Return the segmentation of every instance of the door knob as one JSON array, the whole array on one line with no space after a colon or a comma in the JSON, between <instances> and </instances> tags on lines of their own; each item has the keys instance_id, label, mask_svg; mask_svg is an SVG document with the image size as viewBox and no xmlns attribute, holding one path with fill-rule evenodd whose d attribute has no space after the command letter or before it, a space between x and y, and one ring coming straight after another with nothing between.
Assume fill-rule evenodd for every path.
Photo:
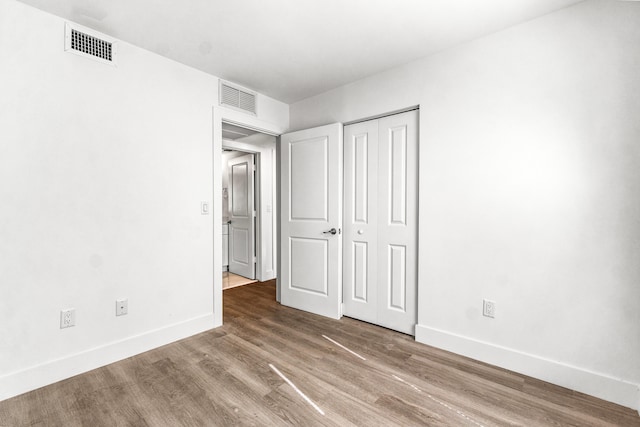
<instances>
[{"instance_id":1,"label":"door knob","mask_svg":"<svg viewBox=\"0 0 640 427\"><path fill-rule=\"evenodd\" d=\"M364 230L360 229L357 231L357 234L361 235L364 234Z\"/></svg>"},{"instance_id":2,"label":"door knob","mask_svg":"<svg viewBox=\"0 0 640 427\"><path fill-rule=\"evenodd\" d=\"M324 231L323 234L331 234L333 235L337 234L337 230L334 228L331 229L327 231Z\"/></svg>"}]
</instances>

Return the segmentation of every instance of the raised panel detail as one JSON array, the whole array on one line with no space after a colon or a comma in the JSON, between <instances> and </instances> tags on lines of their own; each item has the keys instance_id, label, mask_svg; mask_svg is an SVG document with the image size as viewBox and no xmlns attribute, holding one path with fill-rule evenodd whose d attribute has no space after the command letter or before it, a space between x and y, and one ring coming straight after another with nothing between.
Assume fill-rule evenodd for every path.
<instances>
[{"instance_id":1,"label":"raised panel detail","mask_svg":"<svg viewBox=\"0 0 640 427\"><path fill-rule=\"evenodd\" d=\"M327 221L328 215L328 202L329 198L327 193L328 185L328 137L324 137L295 141L289 143L290 157L289 190L290 220L316 220Z\"/></svg>"},{"instance_id":2,"label":"raised panel detail","mask_svg":"<svg viewBox=\"0 0 640 427\"><path fill-rule=\"evenodd\" d=\"M390 165L389 175L390 183L390 198L389 202L390 214L390 223L396 225L406 225L407 221L406 211L407 213L407 129L405 125L389 129L390 147L389 159Z\"/></svg>"},{"instance_id":3,"label":"raised panel detail","mask_svg":"<svg viewBox=\"0 0 640 427\"><path fill-rule=\"evenodd\" d=\"M327 295L328 285L328 244L327 240L291 237L289 241L290 288L322 295Z\"/></svg>"},{"instance_id":4,"label":"raised panel detail","mask_svg":"<svg viewBox=\"0 0 640 427\"><path fill-rule=\"evenodd\" d=\"M353 136L353 163L352 167L353 179L353 215L354 213L353 223L368 223L368 193L369 189L368 174L368 160L369 142L367 133L356 135Z\"/></svg>"},{"instance_id":5,"label":"raised panel detail","mask_svg":"<svg viewBox=\"0 0 640 427\"><path fill-rule=\"evenodd\" d=\"M233 216L238 217L249 217L248 207L249 203L247 190L249 177L249 169L247 163L240 163L238 164L232 165L231 169L232 189L232 194L231 207Z\"/></svg>"},{"instance_id":6,"label":"raised panel detail","mask_svg":"<svg viewBox=\"0 0 640 427\"><path fill-rule=\"evenodd\" d=\"M353 299L358 301L367 302L368 300L369 285L367 272L369 259L368 246L368 242L353 242L353 249L352 251L353 255L352 266L353 276L352 280L353 286Z\"/></svg>"},{"instance_id":7,"label":"raised panel detail","mask_svg":"<svg viewBox=\"0 0 640 427\"><path fill-rule=\"evenodd\" d=\"M231 255L234 262L246 265L249 263L249 230L244 228L240 228L232 227L231 232L234 244L233 247L233 251Z\"/></svg>"},{"instance_id":8,"label":"raised panel detail","mask_svg":"<svg viewBox=\"0 0 640 427\"><path fill-rule=\"evenodd\" d=\"M406 247L397 245L389 245L388 269L389 273L388 282L388 298L389 308L402 311L403 313L406 309L406 285L407 281L406 270Z\"/></svg>"}]
</instances>

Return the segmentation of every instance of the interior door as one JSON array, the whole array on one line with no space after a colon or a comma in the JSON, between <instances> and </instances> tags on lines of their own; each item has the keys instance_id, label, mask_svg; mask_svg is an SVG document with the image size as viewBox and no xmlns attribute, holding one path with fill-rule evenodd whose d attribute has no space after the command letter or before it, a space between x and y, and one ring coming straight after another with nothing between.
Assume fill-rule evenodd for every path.
<instances>
[{"instance_id":1,"label":"interior door","mask_svg":"<svg viewBox=\"0 0 640 427\"><path fill-rule=\"evenodd\" d=\"M229 229L229 272L255 280L255 231L254 182L254 154L247 154L239 157L233 158L228 161L229 181L229 216L230 220Z\"/></svg>"},{"instance_id":2,"label":"interior door","mask_svg":"<svg viewBox=\"0 0 640 427\"><path fill-rule=\"evenodd\" d=\"M345 127L345 226L344 273L344 314L362 320L413 335L417 318L417 234L418 230L417 191L417 169L418 111L411 111Z\"/></svg>"},{"instance_id":3,"label":"interior door","mask_svg":"<svg viewBox=\"0 0 640 427\"><path fill-rule=\"evenodd\" d=\"M341 257L342 253L342 125L338 123L282 135L280 153L281 197L281 269L279 276L281 283L281 304L336 319L341 317L342 283Z\"/></svg>"}]
</instances>

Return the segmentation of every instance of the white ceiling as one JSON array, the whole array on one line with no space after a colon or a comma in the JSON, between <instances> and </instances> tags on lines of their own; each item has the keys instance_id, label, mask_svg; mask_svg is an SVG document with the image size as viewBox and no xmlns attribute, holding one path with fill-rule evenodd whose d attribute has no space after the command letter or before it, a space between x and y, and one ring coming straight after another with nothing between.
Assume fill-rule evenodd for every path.
<instances>
[{"instance_id":1,"label":"white ceiling","mask_svg":"<svg viewBox=\"0 0 640 427\"><path fill-rule=\"evenodd\" d=\"M20 0L25 3L206 72L242 85L288 104L428 55L443 49L520 23L578 2L578 0L188 0Z\"/></svg>"}]
</instances>

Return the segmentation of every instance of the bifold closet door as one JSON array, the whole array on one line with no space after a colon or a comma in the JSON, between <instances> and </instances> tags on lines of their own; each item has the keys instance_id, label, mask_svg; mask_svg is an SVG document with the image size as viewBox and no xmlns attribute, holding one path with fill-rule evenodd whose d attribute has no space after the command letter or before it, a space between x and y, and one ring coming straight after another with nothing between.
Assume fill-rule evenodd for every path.
<instances>
[{"instance_id":1,"label":"bifold closet door","mask_svg":"<svg viewBox=\"0 0 640 427\"><path fill-rule=\"evenodd\" d=\"M377 179L378 173L378 119L345 126L344 131L344 205L343 292L343 315L355 318L372 323L377 323L377 306L378 296L376 285L378 279L377 258L378 245L377 241L378 211Z\"/></svg>"},{"instance_id":2,"label":"bifold closet door","mask_svg":"<svg viewBox=\"0 0 640 427\"><path fill-rule=\"evenodd\" d=\"M352 317L413 335L416 323L417 291L417 172L418 111L404 113L347 126L344 130L344 175L345 179L343 285L344 315Z\"/></svg>"}]
</instances>

